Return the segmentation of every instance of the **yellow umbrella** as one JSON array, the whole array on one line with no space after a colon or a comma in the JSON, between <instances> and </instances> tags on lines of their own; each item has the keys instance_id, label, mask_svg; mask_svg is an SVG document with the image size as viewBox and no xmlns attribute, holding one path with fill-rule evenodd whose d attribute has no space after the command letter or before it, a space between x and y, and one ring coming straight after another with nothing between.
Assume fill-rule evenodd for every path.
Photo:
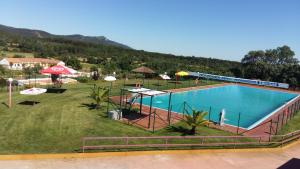
<instances>
[{"instance_id":1,"label":"yellow umbrella","mask_svg":"<svg viewBox=\"0 0 300 169\"><path fill-rule=\"evenodd\" d=\"M188 76L189 74L190 73L183 71L181 71L174 74L177 76Z\"/></svg>"}]
</instances>

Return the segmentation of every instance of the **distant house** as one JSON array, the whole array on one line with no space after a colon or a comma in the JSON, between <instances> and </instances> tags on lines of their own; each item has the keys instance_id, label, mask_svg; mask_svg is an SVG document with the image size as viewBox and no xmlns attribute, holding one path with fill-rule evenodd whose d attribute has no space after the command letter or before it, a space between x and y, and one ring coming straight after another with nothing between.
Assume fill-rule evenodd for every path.
<instances>
[{"instance_id":1,"label":"distant house","mask_svg":"<svg viewBox=\"0 0 300 169\"><path fill-rule=\"evenodd\" d=\"M0 65L8 69L15 70L22 70L27 67L33 67L37 65L38 65L44 68L47 68L54 65L64 65L64 62L58 60L41 58L4 58L0 61Z\"/></svg>"}]
</instances>

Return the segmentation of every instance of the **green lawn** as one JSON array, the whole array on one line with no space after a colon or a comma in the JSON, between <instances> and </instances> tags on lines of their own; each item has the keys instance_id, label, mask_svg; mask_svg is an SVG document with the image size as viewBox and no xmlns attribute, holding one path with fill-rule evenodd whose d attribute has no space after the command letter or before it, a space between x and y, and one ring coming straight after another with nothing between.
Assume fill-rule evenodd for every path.
<instances>
[{"instance_id":1,"label":"green lawn","mask_svg":"<svg viewBox=\"0 0 300 169\"><path fill-rule=\"evenodd\" d=\"M279 133L280 135L283 134L287 134L294 131L299 130L300 130L300 111L298 111L294 117L295 118L293 118L289 121L288 121L287 125L286 125L281 129Z\"/></svg>"},{"instance_id":2,"label":"green lawn","mask_svg":"<svg viewBox=\"0 0 300 169\"><path fill-rule=\"evenodd\" d=\"M54 94L48 93L35 96L29 96L21 95L17 92L13 92L13 106L10 110L3 104L0 105L0 130L1 134L0 139L0 154L27 153L46 153L69 152L74 152L78 151L81 144L81 138L85 136L149 136L154 134L147 131L115 121L111 120L106 117L106 106L105 102L100 110L91 109L87 106L93 102L88 96L93 83L82 84L64 85L63 87L67 89L63 94ZM200 127L198 131L199 135L231 135L229 133L204 127ZM167 129L163 129L153 135L182 135L181 133ZM119 88L123 85L124 81L119 79L113 86L113 95L119 94ZM32 106L28 105L22 105L17 103L33 100L41 103ZM2 103L7 102L7 92L1 91L0 98ZM154 84L158 80L153 80L149 82L149 88L157 88ZM173 84L166 86L159 86L160 89L173 88ZM185 81L180 87L184 87L194 83ZM110 84L105 82L96 82L100 85L105 86ZM210 81L207 83L204 82L199 84L200 85L215 83ZM135 79L125 83L134 83Z\"/></svg>"},{"instance_id":3,"label":"green lawn","mask_svg":"<svg viewBox=\"0 0 300 169\"><path fill-rule=\"evenodd\" d=\"M7 57L14 57L16 55L23 56L27 58L33 58L34 56L34 54L32 53L18 52L3 51L0 51L0 56Z\"/></svg>"}]
</instances>

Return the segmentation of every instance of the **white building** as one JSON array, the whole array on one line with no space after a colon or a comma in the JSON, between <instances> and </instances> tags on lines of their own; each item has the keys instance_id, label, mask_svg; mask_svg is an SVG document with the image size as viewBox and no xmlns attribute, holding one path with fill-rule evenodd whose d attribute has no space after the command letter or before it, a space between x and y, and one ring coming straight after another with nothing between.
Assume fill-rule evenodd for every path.
<instances>
[{"instance_id":1,"label":"white building","mask_svg":"<svg viewBox=\"0 0 300 169\"><path fill-rule=\"evenodd\" d=\"M15 70L23 70L23 68L29 67L33 67L37 65L38 65L44 68L47 68L54 65L65 65L65 63L61 61L52 59L38 58L5 58L0 61L0 65L8 69Z\"/></svg>"}]
</instances>

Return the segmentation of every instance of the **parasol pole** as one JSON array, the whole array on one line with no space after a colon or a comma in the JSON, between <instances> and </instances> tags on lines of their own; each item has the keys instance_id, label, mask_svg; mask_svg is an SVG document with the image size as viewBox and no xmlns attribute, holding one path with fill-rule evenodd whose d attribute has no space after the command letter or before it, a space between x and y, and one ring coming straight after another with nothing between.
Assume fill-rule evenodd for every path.
<instances>
[{"instance_id":1,"label":"parasol pole","mask_svg":"<svg viewBox=\"0 0 300 169\"><path fill-rule=\"evenodd\" d=\"M12 83L13 79L11 78L8 79L9 85L9 105L8 105L10 109L12 106Z\"/></svg>"}]
</instances>

